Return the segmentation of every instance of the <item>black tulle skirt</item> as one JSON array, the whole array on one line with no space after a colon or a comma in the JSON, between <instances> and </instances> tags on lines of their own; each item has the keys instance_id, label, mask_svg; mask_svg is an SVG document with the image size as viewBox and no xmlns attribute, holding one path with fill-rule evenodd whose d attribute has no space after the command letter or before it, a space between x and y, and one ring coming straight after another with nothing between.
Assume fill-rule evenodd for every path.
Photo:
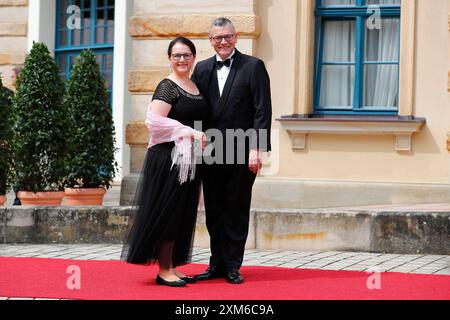
<instances>
[{"instance_id":1,"label":"black tulle skirt","mask_svg":"<svg viewBox=\"0 0 450 320\"><path fill-rule=\"evenodd\" d=\"M164 143L152 147L148 150L137 188L134 203L134 215L130 218L122 252L121 259L129 263L148 265L157 261L161 244L173 240L173 250L172 263L174 267L191 262L193 240L200 194L201 174L201 166L197 164L195 180L184 182L181 186L178 180L178 170L176 166L172 167L171 153L174 143Z\"/></svg>"}]
</instances>

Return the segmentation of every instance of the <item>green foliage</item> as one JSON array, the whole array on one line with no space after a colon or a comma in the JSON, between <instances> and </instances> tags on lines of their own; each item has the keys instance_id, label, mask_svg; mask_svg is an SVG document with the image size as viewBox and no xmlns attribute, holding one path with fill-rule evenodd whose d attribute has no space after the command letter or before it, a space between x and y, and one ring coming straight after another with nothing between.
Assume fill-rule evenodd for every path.
<instances>
[{"instance_id":1,"label":"green foliage","mask_svg":"<svg viewBox=\"0 0 450 320\"><path fill-rule=\"evenodd\" d=\"M12 136L12 122L11 118L12 114L12 102L11 100L13 92L3 86L1 74L0 76L0 195L5 195L9 191L12 175L11 176L12 158L11 150Z\"/></svg>"},{"instance_id":2,"label":"green foliage","mask_svg":"<svg viewBox=\"0 0 450 320\"><path fill-rule=\"evenodd\" d=\"M58 68L54 60L51 56L45 44L41 43L34 43L32 48L25 61L25 65L16 83L17 91L13 99L14 136L13 150L15 166L15 189L27 191L58 191L63 190L66 173L65 157L66 149L67 114L62 98L64 93L64 85L58 74Z\"/></svg>"},{"instance_id":3,"label":"green foliage","mask_svg":"<svg viewBox=\"0 0 450 320\"><path fill-rule=\"evenodd\" d=\"M117 169L117 164L114 159L115 147L114 128L111 111L108 101L108 94L94 53L89 49L81 52L72 69L70 79L66 84L66 90L64 101L69 115L71 132L68 138L69 151L67 155L67 161L69 169L68 178L68 186L88 188L103 187L109 188Z\"/></svg>"}]
</instances>

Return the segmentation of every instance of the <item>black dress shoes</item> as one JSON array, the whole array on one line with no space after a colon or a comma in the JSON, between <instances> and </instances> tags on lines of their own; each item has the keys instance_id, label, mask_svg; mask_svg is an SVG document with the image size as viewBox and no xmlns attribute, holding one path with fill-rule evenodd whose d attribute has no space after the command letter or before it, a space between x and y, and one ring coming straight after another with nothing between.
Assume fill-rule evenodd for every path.
<instances>
[{"instance_id":1,"label":"black dress shoes","mask_svg":"<svg viewBox=\"0 0 450 320\"><path fill-rule=\"evenodd\" d=\"M228 268L226 276L227 283L228 282L232 284L240 284L244 282L244 278L241 275L238 268Z\"/></svg>"},{"instance_id":2,"label":"black dress shoes","mask_svg":"<svg viewBox=\"0 0 450 320\"><path fill-rule=\"evenodd\" d=\"M164 285L172 287L182 287L186 286L186 281L182 280L182 279L174 281L169 281L165 280L159 276L159 273L158 276L156 278L156 283L159 285Z\"/></svg>"},{"instance_id":3,"label":"black dress shoes","mask_svg":"<svg viewBox=\"0 0 450 320\"><path fill-rule=\"evenodd\" d=\"M214 265L210 265L204 273L200 274L195 276L195 279L199 281L206 280L214 279L223 277L225 274L224 269Z\"/></svg>"},{"instance_id":4,"label":"black dress shoes","mask_svg":"<svg viewBox=\"0 0 450 320\"><path fill-rule=\"evenodd\" d=\"M194 283L198 280L195 277L187 276L179 278L187 283Z\"/></svg>"}]
</instances>

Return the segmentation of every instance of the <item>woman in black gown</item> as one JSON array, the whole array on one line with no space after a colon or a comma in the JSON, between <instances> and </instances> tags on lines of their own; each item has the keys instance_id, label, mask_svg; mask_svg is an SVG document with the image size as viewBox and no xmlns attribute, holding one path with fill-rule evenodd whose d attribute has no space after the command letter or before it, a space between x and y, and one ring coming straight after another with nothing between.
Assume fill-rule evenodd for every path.
<instances>
[{"instance_id":1,"label":"woman in black gown","mask_svg":"<svg viewBox=\"0 0 450 320\"><path fill-rule=\"evenodd\" d=\"M137 211L129 223L129 227L122 252L121 259L133 264L148 265L157 261L159 266L159 272L156 280L157 284L179 287L185 286L189 282L195 282L194 278L185 276L175 269L175 267L190 262L197 211L200 196L201 166L196 164L195 176L183 183L179 181L179 169L177 165L172 166L172 151L175 146L174 142L164 142L149 147L144 164L136 193L135 203ZM171 74L159 83L153 97L149 110L162 116L176 120L183 125L194 128L194 122L203 121L208 118L209 107L193 82L189 78L196 54L195 46L191 41L183 37L178 37L171 42L168 49L168 55L172 70ZM193 130L190 135L193 140L197 139L203 149L205 141L202 131Z\"/></svg>"}]
</instances>

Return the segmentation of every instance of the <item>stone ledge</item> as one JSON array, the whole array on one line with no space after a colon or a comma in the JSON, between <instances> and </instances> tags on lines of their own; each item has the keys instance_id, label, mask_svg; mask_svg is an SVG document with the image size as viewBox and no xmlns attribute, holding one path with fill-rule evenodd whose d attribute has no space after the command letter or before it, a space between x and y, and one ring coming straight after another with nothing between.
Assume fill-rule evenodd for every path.
<instances>
[{"instance_id":1,"label":"stone ledge","mask_svg":"<svg viewBox=\"0 0 450 320\"><path fill-rule=\"evenodd\" d=\"M28 0L0 0L0 7L9 7L24 6L28 6Z\"/></svg>"},{"instance_id":2,"label":"stone ledge","mask_svg":"<svg viewBox=\"0 0 450 320\"><path fill-rule=\"evenodd\" d=\"M438 212L396 211L360 209L348 209L274 210L254 209L251 213L250 229L246 247L261 250L328 250L378 252L405 254L450 254L450 212ZM9 207L0 209L0 224L3 228L2 237L3 243L11 244L16 243L45 244L121 243L124 238L129 220L133 213L132 207ZM194 246L209 248L209 239L206 229L203 210L199 210Z\"/></svg>"},{"instance_id":3,"label":"stone ledge","mask_svg":"<svg viewBox=\"0 0 450 320\"><path fill-rule=\"evenodd\" d=\"M144 122L142 121L130 121L126 126L125 141L128 145L136 147L147 147L149 140L149 134L148 129Z\"/></svg>"},{"instance_id":4,"label":"stone ledge","mask_svg":"<svg viewBox=\"0 0 450 320\"><path fill-rule=\"evenodd\" d=\"M427 121L423 118L410 118L379 116L333 116L329 115L319 116L284 116L275 120L280 122L283 129L287 130L291 137L292 150L302 150L306 149L306 143L308 134L346 134L350 135L354 134L385 135L394 135L396 139L395 149L399 152L410 152L412 149L412 135L420 131Z\"/></svg>"},{"instance_id":5,"label":"stone ledge","mask_svg":"<svg viewBox=\"0 0 450 320\"><path fill-rule=\"evenodd\" d=\"M207 38L209 29L211 22L219 15L149 15L147 16L134 16L130 19L129 28L129 33L133 38L138 39L172 38L178 36L183 36L193 38ZM228 16L231 21L232 20L240 37L249 38L258 38L260 34L260 18L254 15L243 14Z\"/></svg>"},{"instance_id":6,"label":"stone ledge","mask_svg":"<svg viewBox=\"0 0 450 320\"><path fill-rule=\"evenodd\" d=\"M24 63L26 54L21 52L0 52L0 65L23 65Z\"/></svg>"},{"instance_id":7,"label":"stone ledge","mask_svg":"<svg viewBox=\"0 0 450 320\"><path fill-rule=\"evenodd\" d=\"M7 53L0 53L0 65L8 65L12 64L12 58L11 54Z\"/></svg>"},{"instance_id":8,"label":"stone ledge","mask_svg":"<svg viewBox=\"0 0 450 320\"><path fill-rule=\"evenodd\" d=\"M158 69L137 70L133 70L129 71L128 76L128 88L131 93L143 93L145 94L155 92L156 88L160 81L164 79L169 74L169 70L165 69L157 68Z\"/></svg>"},{"instance_id":9,"label":"stone ledge","mask_svg":"<svg viewBox=\"0 0 450 320\"><path fill-rule=\"evenodd\" d=\"M10 207L5 209L4 220L2 223L4 227L3 237L4 243L72 243L76 244L81 243L120 243L125 235L128 220L131 215L131 207L67 207Z\"/></svg>"},{"instance_id":10,"label":"stone ledge","mask_svg":"<svg viewBox=\"0 0 450 320\"><path fill-rule=\"evenodd\" d=\"M0 23L0 36L10 36L17 37L26 36L27 34L27 23L19 23L13 22L15 23L11 23L7 22L9 23Z\"/></svg>"}]
</instances>

